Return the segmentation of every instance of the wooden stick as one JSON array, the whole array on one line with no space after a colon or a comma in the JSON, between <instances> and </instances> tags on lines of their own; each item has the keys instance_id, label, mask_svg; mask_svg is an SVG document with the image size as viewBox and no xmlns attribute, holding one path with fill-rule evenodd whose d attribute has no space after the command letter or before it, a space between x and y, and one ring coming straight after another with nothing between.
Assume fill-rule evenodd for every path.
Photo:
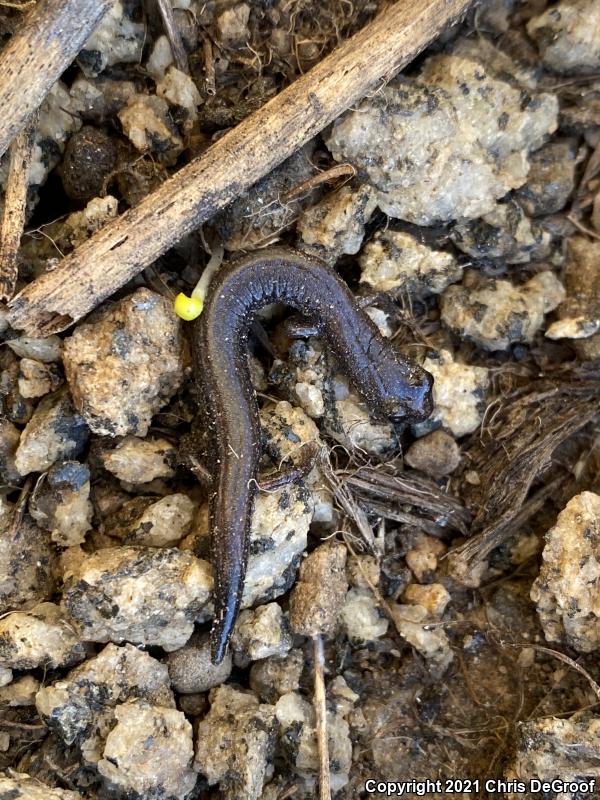
<instances>
[{"instance_id":1,"label":"wooden stick","mask_svg":"<svg viewBox=\"0 0 600 800\"><path fill-rule=\"evenodd\" d=\"M370 90L375 89L418 54L449 23L468 7L470 0L399 0L312 69L218 140L203 154L179 171L139 204L103 228L61 262L56 269L39 277L11 301L10 323L15 327L40 336L63 330L86 314L170 248L284 160Z\"/></svg>"},{"instance_id":2,"label":"wooden stick","mask_svg":"<svg viewBox=\"0 0 600 800\"><path fill-rule=\"evenodd\" d=\"M14 138L24 127L31 116L40 106L49 90L78 53L87 39L111 4L111 0L39 0L23 21L20 27L0 53L0 156L2 156Z\"/></svg>"},{"instance_id":3,"label":"wooden stick","mask_svg":"<svg viewBox=\"0 0 600 800\"><path fill-rule=\"evenodd\" d=\"M18 275L18 252L25 222L29 173L35 140L38 115L36 111L25 129L20 132L10 146L9 170L4 200L4 205L0 227L0 300L10 300L14 294Z\"/></svg>"},{"instance_id":4,"label":"wooden stick","mask_svg":"<svg viewBox=\"0 0 600 800\"><path fill-rule=\"evenodd\" d=\"M319 800L331 800L329 757L326 700L324 673L324 651L322 635L318 634L313 637L314 669L314 706L316 718L316 728L319 758Z\"/></svg>"},{"instance_id":5,"label":"wooden stick","mask_svg":"<svg viewBox=\"0 0 600 800\"><path fill-rule=\"evenodd\" d=\"M180 33L175 21L171 0L157 0L158 7L162 20L164 29L170 45L176 67L181 71L189 74L189 68L187 56Z\"/></svg>"}]
</instances>

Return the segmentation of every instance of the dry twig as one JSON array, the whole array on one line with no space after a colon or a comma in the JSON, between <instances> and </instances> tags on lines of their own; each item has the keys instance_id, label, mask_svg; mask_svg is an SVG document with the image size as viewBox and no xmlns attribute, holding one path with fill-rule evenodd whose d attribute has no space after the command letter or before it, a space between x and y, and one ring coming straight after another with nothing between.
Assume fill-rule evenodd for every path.
<instances>
[{"instance_id":1,"label":"dry twig","mask_svg":"<svg viewBox=\"0 0 600 800\"><path fill-rule=\"evenodd\" d=\"M110 0L40 0L25 17L19 29L11 38L0 54L0 107L2 111L0 122L0 156L2 156L14 138L25 126L33 113L39 108L51 87L76 56L111 4Z\"/></svg>"},{"instance_id":2,"label":"dry twig","mask_svg":"<svg viewBox=\"0 0 600 800\"><path fill-rule=\"evenodd\" d=\"M18 273L18 252L25 222L29 173L35 139L37 116L35 112L27 127L17 135L10 148L9 170L5 194L2 221L0 225L0 299L5 300L11 299L15 291Z\"/></svg>"},{"instance_id":3,"label":"dry twig","mask_svg":"<svg viewBox=\"0 0 600 800\"><path fill-rule=\"evenodd\" d=\"M164 29L170 45L176 67L181 71L189 74L189 66L187 56L180 33L175 21L171 0L156 0L163 24Z\"/></svg>"},{"instance_id":4,"label":"dry twig","mask_svg":"<svg viewBox=\"0 0 600 800\"><path fill-rule=\"evenodd\" d=\"M314 635L313 640L314 664L314 705L316 717L316 724L319 758L319 800L331 800L329 761L326 700L324 674L324 655L323 640L321 635Z\"/></svg>"},{"instance_id":5,"label":"dry twig","mask_svg":"<svg viewBox=\"0 0 600 800\"><path fill-rule=\"evenodd\" d=\"M10 323L17 328L44 335L62 330L82 317L171 247L279 164L360 98L409 62L451 21L468 7L470 0L400 0L303 76L218 140L203 154L183 168L139 204L105 227L61 262L57 268L34 281L11 301Z\"/></svg>"}]
</instances>

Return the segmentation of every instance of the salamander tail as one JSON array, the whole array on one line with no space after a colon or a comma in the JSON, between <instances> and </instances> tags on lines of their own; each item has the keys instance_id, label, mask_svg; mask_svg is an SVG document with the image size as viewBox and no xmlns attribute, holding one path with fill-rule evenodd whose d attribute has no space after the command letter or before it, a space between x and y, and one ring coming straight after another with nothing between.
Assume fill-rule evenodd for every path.
<instances>
[{"instance_id":1,"label":"salamander tail","mask_svg":"<svg viewBox=\"0 0 600 800\"><path fill-rule=\"evenodd\" d=\"M225 585L217 586L215 593L215 615L211 635L211 659L214 665L220 664L225 656L233 630L238 613L241 599L242 585L239 575L234 575L232 580L226 581Z\"/></svg>"}]
</instances>

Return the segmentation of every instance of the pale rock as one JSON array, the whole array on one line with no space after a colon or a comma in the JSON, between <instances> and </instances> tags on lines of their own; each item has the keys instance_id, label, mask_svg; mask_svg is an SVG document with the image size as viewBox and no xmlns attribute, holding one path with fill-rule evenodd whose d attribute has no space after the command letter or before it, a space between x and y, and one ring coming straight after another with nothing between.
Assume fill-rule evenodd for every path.
<instances>
[{"instance_id":1,"label":"pale rock","mask_svg":"<svg viewBox=\"0 0 600 800\"><path fill-rule=\"evenodd\" d=\"M453 659L453 653L446 633L439 627L427 628L431 620L426 609L419 605L408 605L392 604L390 608L398 633L422 655L427 661L431 662L432 667L437 674L443 673Z\"/></svg>"},{"instance_id":2,"label":"pale rock","mask_svg":"<svg viewBox=\"0 0 600 800\"><path fill-rule=\"evenodd\" d=\"M88 39L78 57L78 62L87 77L96 76L110 66L121 63L140 63L143 47L146 36L145 25L141 22L134 22L129 16L121 0L112 0L109 10L103 17L93 33Z\"/></svg>"},{"instance_id":3,"label":"pale rock","mask_svg":"<svg viewBox=\"0 0 600 800\"><path fill-rule=\"evenodd\" d=\"M261 704L253 694L239 691L229 686L223 686L210 691L210 710L204 719L200 721L197 731L195 766L207 779L209 786L220 785L223 800L258 800L261 796L269 764L273 756L276 721L273 705Z\"/></svg>"},{"instance_id":4,"label":"pale rock","mask_svg":"<svg viewBox=\"0 0 600 800\"><path fill-rule=\"evenodd\" d=\"M446 552L446 546L438 539L419 532L415 537L413 544L406 554L405 558L408 566L411 570L419 583L424 583L431 579L437 567L438 558Z\"/></svg>"},{"instance_id":5,"label":"pale rock","mask_svg":"<svg viewBox=\"0 0 600 800\"><path fill-rule=\"evenodd\" d=\"M535 335L543 326L545 315L556 308L565 298L565 288L551 271L539 272L522 286L516 286L507 280L483 279L476 287L458 286L449 287L443 294L441 302L441 318L445 324L461 337L488 351L506 350L515 343L531 343Z\"/></svg>"},{"instance_id":6,"label":"pale rock","mask_svg":"<svg viewBox=\"0 0 600 800\"><path fill-rule=\"evenodd\" d=\"M545 336L551 339L567 338L576 339L586 339L597 333L600 329L600 242L591 240L583 236L573 236L566 241L566 262L564 272L566 299L557 309L559 319L548 327Z\"/></svg>"},{"instance_id":7,"label":"pale rock","mask_svg":"<svg viewBox=\"0 0 600 800\"><path fill-rule=\"evenodd\" d=\"M431 616L438 617L442 616L451 598L449 592L442 584L434 583L425 585L417 584L409 584L404 591L402 598L405 603L423 607Z\"/></svg>"},{"instance_id":8,"label":"pale rock","mask_svg":"<svg viewBox=\"0 0 600 800\"><path fill-rule=\"evenodd\" d=\"M301 408L295 407L285 400L264 407L260 412L261 430L266 440L263 448L277 469L284 462L289 460L293 463L302 460L304 449L307 445L316 446L319 450L324 446L319 434L319 430L313 421Z\"/></svg>"},{"instance_id":9,"label":"pale rock","mask_svg":"<svg viewBox=\"0 0 600 800\"><path fill-rule=\"evenodd\" d=\"M105 740L116 723L115 709L127 700L140 698L151 704L174 709L175 701L170 687L167 667L146 653L129 644L121 647L109 643L98 655L72 670L66 677L40 689L36 697L36 706L39 713L49 726L67 746L76 743L80 749L85 763L96 764L102 758Z\"/></svg>"},{"instance_id":10,"label":"pale rock","mask_svg":"<svg viewBox=\"0 0 600 800\"><path fill-rule=\"evenodd\" d=\"M146 69L148 73L157 83L163 79L167 70L174 62L171 47L167 36L163 34L156 39L149 57L146 63Z\"/></svg>"},{"instance_id":11,"label":"pale rock","mask_svg":"<svg viewBox=\"0 0 600 800\"><path fill-rule=\"evenodd\" d=\"M269 703L275 703L281 696L290 692L295 692L299 689L300 679L304 665L304 655L300 649L293 649L282 657L272 657L253 663L250 670L250 686L260 699Z\"/></svg>"},{"instance_id":12,"label":"pale rock","mask_svg":"<svg viewBox=\"0 0 600 800\"><path fill-rule=\"evenodd\" d=\"M15 465L15 455L20 439L20 431L8 418L0 418L0 480L5 484L14 485L18 485L22 478Z\"/></svg>"},{"instance_id":13,"label":"pale rock","mask_svg":"<svg viewBox=\"0 0 600 800\"><path fill-rule=\"evenodd\" d=\"M380 581L380 566L377 558L373 556L367 555L349 554L347 561L346 570L349 584L353 587L367 589L378 586Z\"/></svg>"},{"instance_id":14,"label":"pale rock","mask_svg":"<svg viewBox=\"0 0 600 800\"><path fill-rule=\"evenodd\" d=\"M11 708L30 707L35 705L35 698L40 687L40 683L33 675L25 675L0 689L0 707L5 706Z\"/></svg>"},{"instance_id":15,"label":"pale rock","mask_svg":"<svg viewBox=\"0 0 600 800\"><path fill-rule=\"evenodd\" d=\"M54 365L44 363L28 358L22 358L19 364L19 371L18 388L21 395L25 398L36 398L41 397L58 388L62 382L62 378Z\"/></svg>"},{"instance_id":16,"label":"pale rock","mask_svg":"<svg viewBox=\"0 0 600 800\"><path fill-rule=\"evenodd\" d=\"M82 796L78 792L52 787L29 775L11 770L10 776L0 772L0 798L6 798L6 800L81 800Z\"/></svg>"},{"instance_id":17,"label":"pale rock","mask_svg":"<svg viewBox=\"0 0 600 800\"><path fill-rule=\"evenodd\" d=\"M566 74L592 73L600 69L600 9L595 0L562 0L548 8L540 15L532 18L527 25L527 33L538 45L544 66L553 71Z\"/></svg>"},{"instance_id":18,"label":"pale rock","mask_svg":"<svg viewBox=\"0 0 600 800\"><path fill-rule=\"evenodd\" d=\"M238 3L219 14L216 20L217 31L220 40L224 45L232 47L246 43L250 38L250 32L248 27L248 23L250 14L250 6L246 3Z\"/></svg>"},{"instance_id":19,"label":"pale rock","mask_svg":"<svg viewBox=\"0 0 600 800\"><path fill-rule=\"evenodd\" d=\"M198 115L198 109L202 102L202 98L191 76L178 69L174 66L170 66L162 79L157 82L156 92L158 96L164 99L171 105L186 109L188 117L183 126L185 130L190 130Z\"/></svg>"},{"instance_id":20,"label":"pale rock","mask_svg":"<svg viewBox=\"0 0 600 800\"><path fill-rule=\"evenodd\" d=\"M169 105L164 98L153 95L137 94L128 100L126 105L118 114L124 133L138 151L155 153L161 161L169 164L174 162L183 149L183 142L172 121L169 112Z\"/></svg>"},{"instance_id":21,"label":"pale rock","mask_svg":"<svg viewBox=\"0 0 600 800\"><path fill-rule=\"evenodd\" d=\"M539 617L547 640L551 642L563 642L580 652L587 653L597 650L600 645L600 495L587 491L573 497L559 515L555 526L547 532L541 570L531 589L531 598L536 604Z\"/></svg>"},{"instance_id":22,"label":"pale rock","mask_svg":"<svg viewBox=\"0 0 600 800\"><path fill-rule=\"evenodd\" d=\"M109 521L106 526L108 533L123 539L125 544L132 545L142 545L150 547L169 547L175 545L189 533L195 517L196 506L187 495L180 493L168 495L147 506L141 515L135 515L134 519L118 530L112 529ZM135 499L128 503L135 504Z\"/></svg>"},{"instance_id":23,"label":"pale rock","mask_svg":"<svg viewBox=\"0 0 600 800\"><path fill-rule=\"evenodd\" d=\"M442 349L438 351L429 351L422 365L434 378L433 391L434 408L432 414L427 422L415 427L418 433L426 433L438 424L449 430L454 437L458 438L476 430L481 423L486 405L485 399L489 383L489 370L484 367L472 366L455 361L453 355L449 350Z\"/></svg>"},{"instance_id":24,"label":"pale rock","mask_svg":"<svg viewBox=\"0 0 600 800\"><path fill-rule=\"evenodd\" d=\"M146 547L103 548L85 558L69 577L65 585L63 602L70 615L77 623L85 640L101 642L117 642L128 641L145 645L157 645L168 651L173 651L183 646L193 633L194 622L207 620L210 616L208 602L213 586L212 570L209 563L194 557L191 553L172 548L158 549Z\"/></svg>"},{"instance_id":25,"label":"pale rock","mask_svg":"<svg viewBox=\"0 0 600 800\"><path fill-rule=\"evenodd\" d=\"M173 477L175 473L176 450L173 444L166 439L151 437L143 439L132 436L127 436L113 448L102 452L101 459L104 467L121 481L131 484L147 483L156 479Z\"/></svg>"},{"instance_id":26,"label":"pale rock","mask_svg":"<svg viewBox=\"0 0 600 800\"><path fill-rule=\"evenodd\" d=\"M47 177L60 161L63 152L70 135L81 127L81 122L74 104L64 83L59 80L51 86L40 108L39 118L36 127L36 135L31 164L29 170L29 186L40 186L45 183Z\"/></svg>"},{"instance_id":27,"label":"pale rock","mask_svg":"<svg viewBox=\"0 0 600 800\"><path fill-rule=\"evenodd\" d=\"M54 335L47 337L35 337L24 335L9 340L5 343L15 354L21 358L27 358L47 364L60 362L62 359L62 341L58 336Z\"/></svg>"},{"instance_id":28,"label":"pale rock","mask_svg":"<svg viewBox=\"0 0 600 800\"><path fill-rule=\"evenodd\" d=\"M492 211L497 200L525 182L529 167L528 153L540 146L557 127L558 103L555 95L529 92L505 80L490 66L485 66L470 56L445 54L429 57L417 78L398 78L336 120L326 141L336 161L348 161L367 175L370 183L377 191L378 205L388 215L421 225L430 225L455 219L474 219Z\"/></svg>"},{"instance_id":29,"label":"pale rock","mask_svg":"<svg viewBox=\"0 0 600 800\"><path fill-rule=\"evenodd\" d=\"M576 145L576 139L558 139L551 141L532 154L531 159L531 166L526 183L514 194L527 214L534 216L558 213L565 207L575 187L576 169L582 155Z\"/></svg>"},{"instance_id":30,"label":"pale rock","mask_svg":"<svg viewBox=\"0 0 600 800\"><path fill-rule=\"evenodd\" d=\"M60 667L72 666L85 658L86 654L85 646L72 624L62 612L59 606L49 602L43 602L26 611L15 611L0 618L0 666L17 670L27 670L39 667L54 669Z\"/></svg>"},{"instance_id":31,"label":"pale rock","mask_svg":"<svg viewBox=\"0 0 600 800\"><path fill-rule=\"evenodd\" d=\"M365 233L365 225L370 219L376 207L375 193L370 186L364 185L356 189L349 186L345 186L329 194L319 202L306 209L299 218L297 226L303 243L323 259L333 264L343 254L356 254L360 249Z\"/></svg>"},{"instance_id":32,"label":"pale rock","mask_svg":"<svg viewBox=\"0 0 600 800\"><path fill-rule=\"evenodd\" d=\"M598 782L598 764L600 760L600 716L586 715L582 718L575 715L567 720L551 716L518 723L516 731L516 750L513 763L509 765L506 776L510 780L520 780L526 782L534 778L544 782L558 781L568 783L572 782L581 784L581 791L558 792L555 796L561 800L577 800L584 797L593 797L596 792L589 786L590 781L595 779L596 787ZM532 793L527 798L533 800L539 792ZM587 789L583 785L588 784Z\"/></svg>"},{"instance_id":33,"label":"pale rock","mask_svg":"<svg viewBox=\"0 0 600 800\"><path fill-rule=\"evenodd\" d=\"M390 323L390 316L381 309L374 306L369 306L364 309L366 314L376 325L382 337L387 338L391 338L393 334L393 330Z\"/></svg>"},{"instance_id":34,"label":"pale rock","mask_svg":"<svg viewBox=\"0 0 600 800\"><path fill-rule=\"evenodd\" d=\"M526 216L520 205L513 200L496 205L491 211L475 220L461 222L455 225L450 234L453 242L460 250L476 259L495 259L508 264L527 263L532 260L538 261L549 256L552 237L540 224Z\"/></svg>"},{"instance_id":35,"label":"pale rock","mask_svg":"<svg viewBox=\"0 0 600 800\"><path fill-rule=\"evenodd\" d=\"M178 389L183 379L182 342L179 321L173 312L172 305L163 297L145 288L140 288L116 303L98 312L93 320L79 325L74 333L64 341L64 361L66 374L76 406L94 432L102 435L115 436L129 434L145 436L153 415L168 402Z\"/></svg>"},{"instance_id":36,"label":"pale rock","mask_svg":"<svg viewBox=\"0 0 600 800\"><path fill-rule=\"evenodd\" d=\"M273 491L257 493L251 522L249 556L241 607L248 608L258 603L268 602L285 593L292 585L303 553L306 548L308 532L313 513L312 495L303 482L297 482ZM194 532L181 543L183 549L192 549L196 552L209 552L210 528L208 509L205 505L199 511Z\"/></svg>"},{"instance_id":37,"label":"pale rock","mask_svg":"<svg viewBox=\"0 0 600 800\"><path fill-rule=\"evenodd\" d=\"M254 661L274 656L283 657L292 648L292 636L288 620L284 615L280 606L276 603L270 603L251 610L245 610L240 613L232 637L232 648L244 659Z\"/></svg>"},{"instance_id":38,"label":"pale rock","mask_svg":"<svg viewBox=\"0 0 600 800\"><path fill-rule=\"evenodd\" d=\"M29 502L29 512L41 528L51 531L51 539L63 547L75 546L85 541L86 533L93 528L91 524L93 509L90 499L90 473L87 466L74 461L56 462L36 485Z\"/></svg>"},{"instance_id":39,"label":"pale rock","mask_svg":"<svg viewBox=\"0 0 600 800\"><path fill-rule=\"evenodd\" d=\"M319 764L314 707L298 693L292 692L282 696L275 705L275 712L279 726L279 737L281 745L296 771L302 777L312 779L318 774ZM331 787L333 793L337 792L347 784L352 760L352 748L349 725L337 708L335 713L327 712L327 730Z\"/></svg>"},{"instance_id":40,"label":"pale rock","mask_svg":"<svg viewBox=\"0 0 600 800\"><path fill-rule=\"evenodd\" d=\"M420 242L411 234L401 231L384 230L379 232L364 247L359 260L361 271L360 282L379 292L402 291L408 294L424 292L438 294L451 284L460 280L462 273L462 269L452 254L441 250L435 250Z\"/></svg>"},{"instance_id":41,"label":"pale rock","mask_svg":"<svg viewBox=\"0 0 600 800\"><path fill-rule=\"evenodd\" d=\"M122 793L132 793L147 800L169 798L184 799L192 790L196 782L196 773L192 767L194 754L192 727L182 712L176 709L152 704L142 699L131 699L116 707L114 714L117 723L107 736L102 758L97 765L98 771L110 787Z\"/></svg>"},{"instance_id":42,"label":"pale rock","mask_svg":"<svg viewBox=\"0 0 600 800\"><path fill-rule=\"evenodd\" d=\"M118 80L102 76L88 78L83 75L78 75L70 88L69 93L73 103L79 114L86 121L100 124L119 112L136 93L135 85L132 81Z\"/></svg>"},{"instance_id":43,"label":"pale rock","mask_svg":"<svg viewBox=\"0 0 600 800\"><path fill-rule=\"evenodd\" d=\"M103 197L93 197L82 210L71 213L61 226L60 233L57 237L57 244L66 249L75 249L89 239L92 235L118 216L118 199L110 194Z\"/></svg>"},{"instance_id":44,"label":"pale rock","mask_svg":"<svg viewBox=\"0 0 600 800\"><path fill-rule=\"evenodd\" d=\"M26 475L32 472L44 472L57 461L76 457L83 451L89 435L89 430L83 418L76 410L69 394L64 388L42 399L21 435L19 445L15 454L15 466L21 475Z\"/></svg>"},{"instance_id":45,"label":"pale rock","mask_svg":"<svg viewBox=\"0 0 600 800\"><path fill-rule=\"evenodd\" d=\"M389 624L379 607L371 589L367 588L352 588L348 591L341 615L342 622L349 640L355 643L368 643L380 638L386 634Z\"/></svg>"},{"instance_id":46,"label":"pale rock","mask_svg":"<svg viewBox=\"0 0 600 800\"><path fill-rule=\"evenodd\" d=\"M390 423L373 421L365 403L353 392L349 388L344 378L338 375L335 384L336 399L333 406L326 415L326 429L329 435L349 450L356 449L370 455L381 457L390 454L397 446L397 441L393 427Z\"/></svg>"},{"instance_id":47,"label":"pale rock","mask_svg":"<svg viewBox=\"0 0 600 800\"><path fill-rule=\"evenodd\" d=\"M38 527L29 515L25 514L13 532L14 506L0 498L0 614L15 608L25 609L50 598L56 588L57 580L57 556L51 545L49 534Z\"/></svg>"}]
</instances>

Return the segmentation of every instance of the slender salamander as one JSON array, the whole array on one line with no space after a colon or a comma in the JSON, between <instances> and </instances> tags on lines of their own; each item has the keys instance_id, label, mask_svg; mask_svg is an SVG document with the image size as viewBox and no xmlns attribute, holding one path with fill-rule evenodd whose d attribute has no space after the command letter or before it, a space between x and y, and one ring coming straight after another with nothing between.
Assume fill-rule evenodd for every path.
<instances>
[{"instance_id":1,"label":"slender salamander","mask_svg":"<svg viewBox=\"0 0 600 800\"><path fill-rule=\"evenodd\" d=\"M316 328L355 387L361 394L376 416L392 421L425 419L432 410L432 378L424 369L408 361L391 343L382 337L374 323L357 305L355 298L342 280L323 263L287 248L275 247L255 252L242 259L224 265L211 282L202 314L194 324L193 345L197 382L207 414L213 461L217 476L210 500L213 560L215 575L215 615L212 632L212 659L217 664L223 659L240 606L247 562L250 523L261 451L259 413L250 378L246 348L250 326L256 311L268 304L281 301L302 313Z\"/></svg>"}]
</instances>

